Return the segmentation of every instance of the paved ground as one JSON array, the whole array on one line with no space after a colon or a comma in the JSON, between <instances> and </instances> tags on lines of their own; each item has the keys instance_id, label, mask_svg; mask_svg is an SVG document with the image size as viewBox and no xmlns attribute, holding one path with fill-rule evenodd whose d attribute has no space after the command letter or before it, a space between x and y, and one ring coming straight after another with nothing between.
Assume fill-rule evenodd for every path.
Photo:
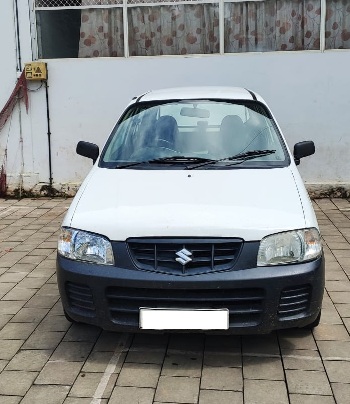
<instances>
[{"instance_id":1,"label":"paved ground","mask_svg":"<svg viewBox=\"0 0 350 404\"><path fill-rule=\"evenodd\" d=\"M327 265L326 287L321 325L313 331L291 330L263 336L235 337L173 334L167 335L135 335L104 332L94 327L82 325L72 325L63 317L55 277L55 252L58 229L69 200L46 199L0 200L0 403L47 404L99 404L197 403L202 404L244 403L249 404L350 403L350 215L350 201L339 199L315 201L315 207L323 235Z\"/></svg>"}]
</instances>

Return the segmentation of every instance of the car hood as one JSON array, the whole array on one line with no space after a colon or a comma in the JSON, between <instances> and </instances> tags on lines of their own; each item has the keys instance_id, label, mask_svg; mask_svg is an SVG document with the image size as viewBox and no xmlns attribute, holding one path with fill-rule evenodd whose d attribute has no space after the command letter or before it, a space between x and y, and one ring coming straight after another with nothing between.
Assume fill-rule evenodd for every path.
<instances>
[{"instance_id":1,"label":"car hood","mask_svg":"<svg viewBox=\"0 0 350 404\"><path fill-rule=\"evenodd\" d=\"M189 170L165 170L109 169L95 167L82 187L65 219L63 225L104 235L112 240L121 241L131 237L238 237L247 240L259 240L266 235L281 231L306 227L298 190L290 167L267 169Z\"/></svg>"}]
</instances>

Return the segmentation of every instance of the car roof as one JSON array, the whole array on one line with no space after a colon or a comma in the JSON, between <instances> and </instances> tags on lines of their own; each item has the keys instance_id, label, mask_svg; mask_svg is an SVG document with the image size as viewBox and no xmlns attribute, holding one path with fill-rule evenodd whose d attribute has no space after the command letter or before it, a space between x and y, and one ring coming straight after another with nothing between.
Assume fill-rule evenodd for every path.
<instances>
[{"instance_id":1,"label":"car roof","mask_svg":"<svg viewBox=\"0 0 350 404\"><path fill-rule=\"evenodd\" d=\"M239 100L256 100L264 102L260 96L254 92L244 88L236 87L202 86L204 87L184 87L172 88L156 90L152 90L138 97L135 97L134 102L145 101L151 101L189 99L216 99Z\"/></svg>"}]
</instances>

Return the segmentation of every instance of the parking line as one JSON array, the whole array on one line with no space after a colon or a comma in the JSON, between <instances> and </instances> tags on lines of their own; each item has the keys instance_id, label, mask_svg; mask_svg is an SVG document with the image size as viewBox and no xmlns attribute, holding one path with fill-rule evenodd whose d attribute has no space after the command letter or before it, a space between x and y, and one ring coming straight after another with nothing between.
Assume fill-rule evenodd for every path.
<instances>
[{"instance_id":1,"label":"parking line","mask_svg":"<svg viewBox=\"0 0 350 404\"><path fill-rule=\"evenodd\" d=\"M104 372L93 396L93 398L90 404L100 404L109 381L113 373L114 373L120 357L123 352L125 347L128 346L128 342L132 339L130 334L121 334L120 338L118 342L115 350Z\"/></svg>"}]
</instances>

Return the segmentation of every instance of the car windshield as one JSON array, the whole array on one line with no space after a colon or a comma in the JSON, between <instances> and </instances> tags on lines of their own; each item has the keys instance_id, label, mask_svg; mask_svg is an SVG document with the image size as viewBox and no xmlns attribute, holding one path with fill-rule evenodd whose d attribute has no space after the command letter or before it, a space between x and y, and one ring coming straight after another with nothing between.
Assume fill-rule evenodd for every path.
<instances>
[{"instance_id":1,"label":"car windshield","mask_svg":"<svg viewBox=\"0 0 350 404\"><path fill-rule=\"evenodd\" d=\"M138 168L154 168L158 166L176 168L187 163L192 165L200 162L207 161L211 164L202 164L200 168L233 168L238 165L226 164L233 159L225 161L226 158L251 152L249 159L240 159L239 166L258 167L278 167L285 166L288 162L288 157L282 139L274 122L268 111L261 103L252 101L239 101L233 102L213 100L183 100L181 101L136 103L132 105L124 114L114 129L101 155L100 166L110 168L119 168L132 165L129 163L140 163L131 166Z\"/></svg>"}]
</instances>

